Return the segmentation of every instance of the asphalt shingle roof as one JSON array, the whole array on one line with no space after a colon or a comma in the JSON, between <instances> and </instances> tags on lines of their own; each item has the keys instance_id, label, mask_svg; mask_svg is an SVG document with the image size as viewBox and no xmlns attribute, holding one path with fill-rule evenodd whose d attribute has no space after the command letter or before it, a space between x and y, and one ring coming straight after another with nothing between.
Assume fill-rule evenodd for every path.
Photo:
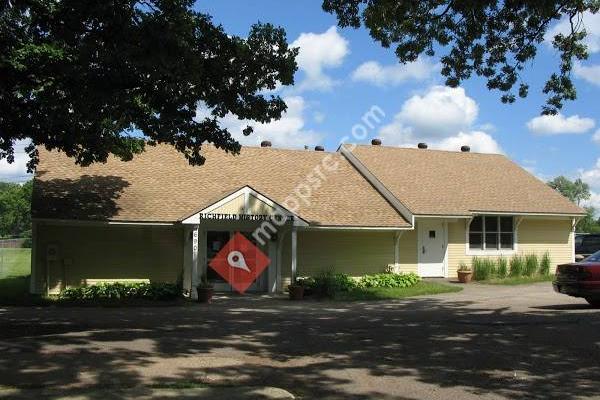
<instances>
[{"instance_id":1,"label":"asphalt shingle roof","mask_svg":"<svg viewBox=\"0 0 600 400\"><path fill-rule=\"evenodd\" d=\"M475 212L500 212L554 214L585 214L583 210L503 155L391 147L359 145L353 148L347 147L358 160L400 201L415 215L469 215Z\"/></svg>"},{"instance_id":2,"label":"asphalt shingle roof","mask_svg":"<svg viewBox=\"0 0 600 400\"><path fill-rule=\"evenodd\" d=\"M94 164L88 167L80 167L62 153L39 148L40 160L35 176L32 211L35 218L91 220L176 222L247 185L276 202L282 205L299 185L309 183L307 176L324 176L319 188L313 189L306 202L302 201L297 214L312 225L343 226L406 227L410 225L360 174L340 153L244 147L239 155L228 154L209 145L202 147L207 162L202 166L190 166L180 153L168 145L148 146L146 152L125 163L113 157L105 163ZM338 168L329 173L324 166L337 161ZM326 156L334 161L327 162Z\"/></svg>"}]
</instances>

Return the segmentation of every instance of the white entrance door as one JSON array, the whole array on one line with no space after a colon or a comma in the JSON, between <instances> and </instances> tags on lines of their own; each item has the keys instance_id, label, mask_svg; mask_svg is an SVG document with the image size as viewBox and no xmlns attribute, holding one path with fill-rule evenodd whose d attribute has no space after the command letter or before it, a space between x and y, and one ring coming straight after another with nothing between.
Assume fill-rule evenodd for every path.
<instances>
[{"instance_id":1,"label":"white entrance door","mask_svg":"<svg viewBox=\"0 0 600 400\"><path fill-rule=\"evenodd\" d=\"M446 234L444 222L433 220L426 220L418 222L419 238L419 261L418 272L421 277L445 277Z\"/></svg>"}]
</instances>

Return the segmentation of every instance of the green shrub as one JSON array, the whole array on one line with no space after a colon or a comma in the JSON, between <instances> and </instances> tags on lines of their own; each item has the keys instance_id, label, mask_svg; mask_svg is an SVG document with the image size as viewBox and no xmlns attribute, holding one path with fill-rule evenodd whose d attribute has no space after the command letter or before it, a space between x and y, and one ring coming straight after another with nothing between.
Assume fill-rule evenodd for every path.
<instances>
[{"instance_id":1,"label":"green shrub","mask_svg":"<svg viewBox=\"0 0 600 400\"><path fill-rule=\"evenodd\" d=\"M413 286L421 280L419 276L412 272L410 273L384 273L369 275L365 275L360 278L358 282L358 285L363 288L405 288Z\"/></svg>"},{"instance_id":2,"label":"green shrub","mask_svg":"<svg viewBox=\"0 0 600 400\"><path fill-rule=\"evenodd\" d=\"M543 276L548 276L550 273L551 263L551 259L550 255L548 251L546 251L543 255L540 262L539 274Z\"/></svg>"},{"instance_id":3,"label":"green shrub","mask_svg":"<svg viewBox=\"0 0 600 400\"><path fill-rule=\"evenodd\" d=\"M336 292L348 291L356 287L356 281L344 273L337 273L332 270L326 270L313 277L308 277L297 279L297 282L299 282L312 291L319 295L327 297L335 297Z\"/></svg>"},{"instance_id":4,"label":"green shrub","mask_svg":"<svg viewBox=\"0 0 600 400\"><path fill-rule=\"evenodd\" d=\"M489 258L482 258L474 257L472 261L473 275L473 280L481 281L489 279L495 276L495 263L493 259Z\"/></svg>"},{"instance_id":5,"label":"green shrub","mask_svg":"<svg viewBox=\"0 0 600 400\"><path fill-rule=\"evenodd\" d=\"M489 278L493 278L497 276L497 267L496 260L493 258L488 258L484 259L485 268L489 271Z\"/></svg>"},{"instance_id":6,"label":"green shrub","mask_svg":"<svg viewBox=\"0 0 600 400\"><path fill-rule=\"evenodd\" d=\"M528 277L534 276L537 272L539 267L539 263L538 258L536 254L529 254L525 256L525 262L523 274Z\"/></svg>"},{"instance_id":7,"label":"green shrub","mask_svg":"<svg viewBox=\"0 0 600 400\"><path fill-rule=\"evenodd\" d=\"M522 256L518 255L514 254L516 255L513 255L510 261L510 276L513 277L518 277L523 275L524 271L524 260Z\"/></svg>"},{"instance_id":8,"label":"green shrub","mask_svg":"<svg viewBox=\"0 0 600 400\"><path fill-rule=\"evenodd\" d=\"M360 279L356 280L343 273L337 273L331 270L324 271L313 277L297 277L296 282L304 286L308 289L308 293L314 293L321 296L333 298L338 293L351 291L356 289L375 288L405 288L413 286L422 279L414 273L384 273L368 275L364 275Z\"/></svg>"},{"instance_id":9,"label":"green shrub","mask_svg":"<svg viewBox=\"0 0 600 400\"><path fill-rule=\"evenodd\" d=\"M497 260L497 265L496 276L499 278L505 278L508 274L508 262L506 258L501 256Z\"/></svg>"},{"instance_id":10,"label":"green shrub","mask_svg":"<svg viewBox=\"0 0 600 400\"><path fill-rule=\"evenodd\" d=\"M181 289L177 284L167 283L124 283L117 282L113 283L102 283L95 285L69 288L62 290L58 296L59 300L70 302L90 302L117 301L133 299L168 300L173 300L180 296Z\"/></svg>"}]
</instances>

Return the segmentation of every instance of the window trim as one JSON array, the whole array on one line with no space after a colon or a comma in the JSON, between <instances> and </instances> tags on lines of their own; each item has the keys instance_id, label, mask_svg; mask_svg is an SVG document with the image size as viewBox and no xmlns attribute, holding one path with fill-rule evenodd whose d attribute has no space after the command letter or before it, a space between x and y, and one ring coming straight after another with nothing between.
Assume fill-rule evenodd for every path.
<instances>
[{"instance_id":1,"label":"window trim","mask_svg":"<svg viewBox=\"0 0 600 400\"><path fill-rule=\"evenodd\" d=\"M517 217L513 215L499 214L477 214L465 221L465 241L466 255L474 256L483 255L509 256L518 253L518 227L519 221ZM485 217L495 217L499 218L508 216L512 217L512 225L513 245L512 249L504 249L500 248L496 249L470 249L470 225L474 217L482 217L482 228L481 232L482 236L482 244L485 248ZM498 230L496 233L498 236L498 240L500 247L501 235L501 222L498 218ZM479 233L479 231L475 231L475 233Z\"/></svg>"}]
</instances>

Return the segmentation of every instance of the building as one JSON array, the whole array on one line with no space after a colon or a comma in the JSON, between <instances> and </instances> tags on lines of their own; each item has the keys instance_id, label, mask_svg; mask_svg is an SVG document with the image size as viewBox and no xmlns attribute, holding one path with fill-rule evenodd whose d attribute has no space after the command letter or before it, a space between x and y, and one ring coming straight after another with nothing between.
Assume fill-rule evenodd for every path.
<instances>
[{"instance_id":1,"label":"building","mask_svg":"<svg viewBox=\"0 0 600 400\"><path fill-rule=\"evenodd\" d=\"M272 292L283 290L294 274L309 275L330 268L355 276L382 271L391 264L398 271L415 272L424 277L453 277L461 261L469 265L474 255L485 257L549 251L554 264L573 261L574 225L585 212L503 155L470 153L467 147L458 152L380 146L376 140L373 145L343 145L335 152L275 149L266 143L261 147L244 147L237 156L207 145L202 149L207 162L202 166L190 166L181 154L168 145L149 146L145 152L127 163L111 157L106 163L80 167L62 153L40 149L40 160L35 176L32 210L33 216L32 293L56 293L65 287L108 281L181 281L186 293L195 297L194 288L203 273L215 281L217 290L231 290L206 264L235 232L242 232L267 254L272 262L250 288L255 291Z\"/></svg>"}]
</instances>

